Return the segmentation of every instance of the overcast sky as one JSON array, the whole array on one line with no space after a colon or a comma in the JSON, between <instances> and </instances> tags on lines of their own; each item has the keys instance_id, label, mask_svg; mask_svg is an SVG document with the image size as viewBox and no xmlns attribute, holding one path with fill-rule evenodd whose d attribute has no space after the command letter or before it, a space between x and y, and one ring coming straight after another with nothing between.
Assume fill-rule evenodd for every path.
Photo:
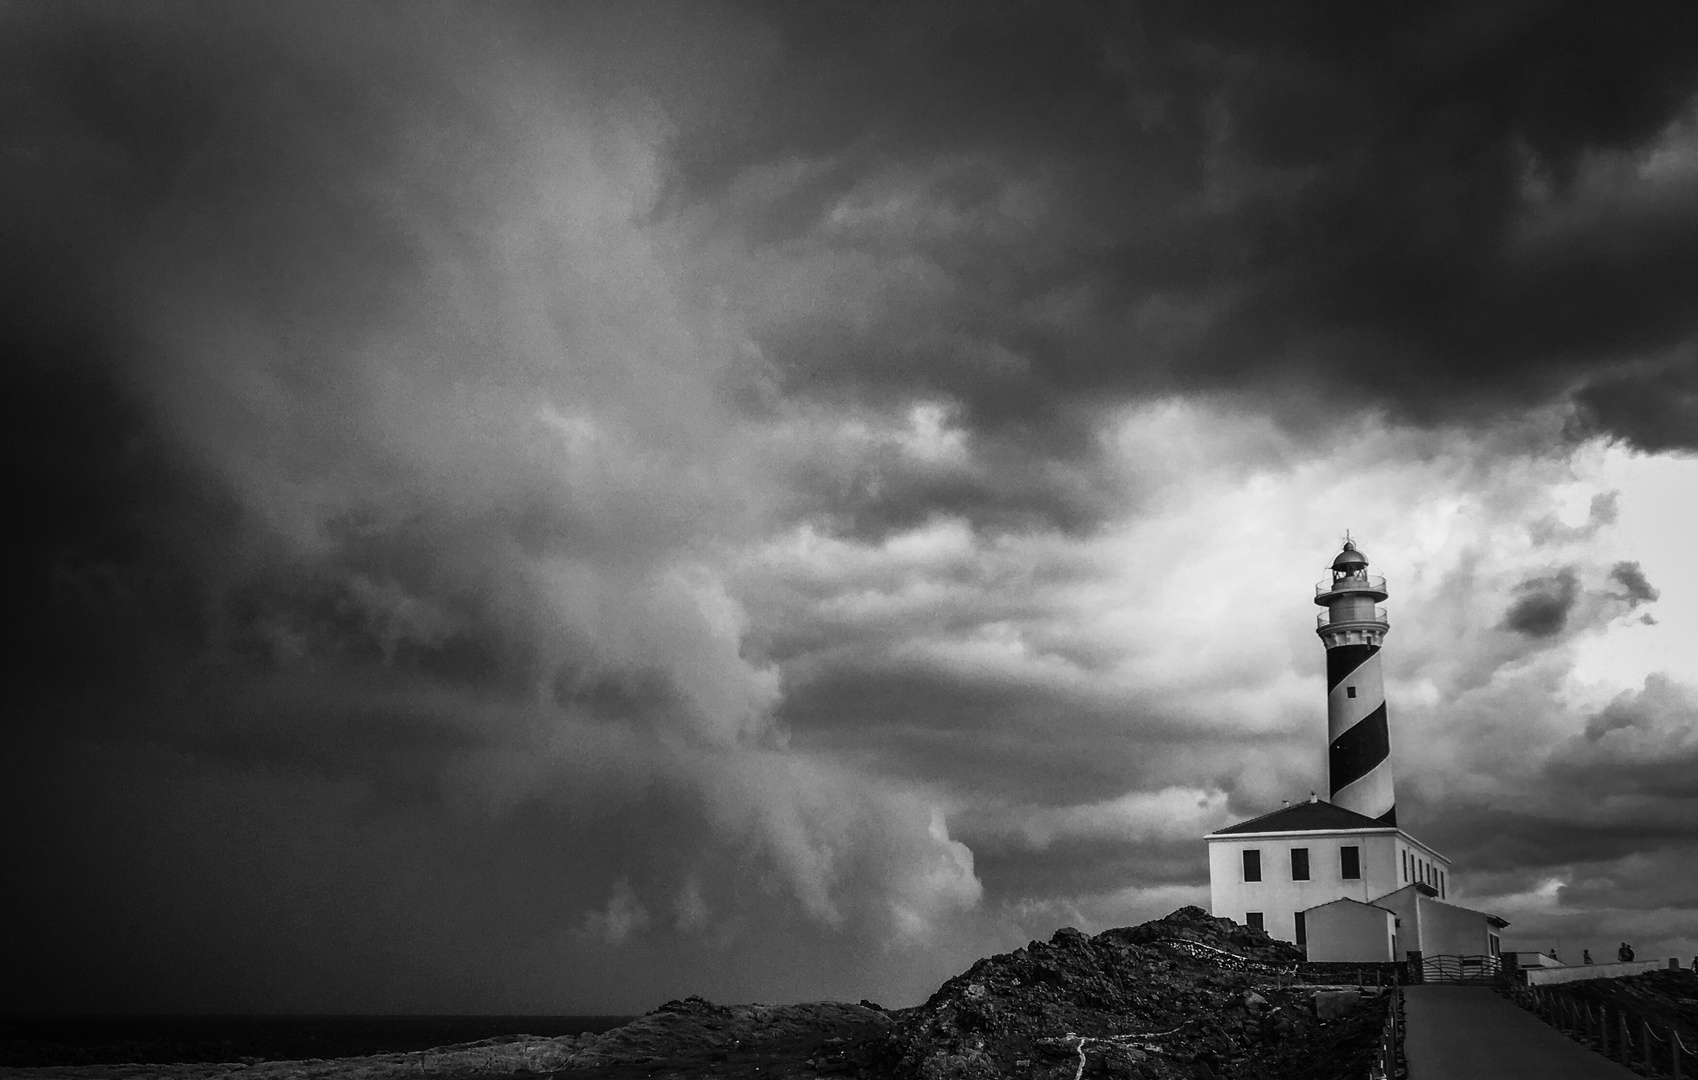
<instances>
[{"instance_id":1,"label":"overcast sky","mask_svg":"<svg viewBox=\"0 0 1698 1080\"><path fill-rule=\"evenodd\" d=\"M1385 661L1400 823L1455 860L1455 898L1510 919L1509 944L1688 958L1698 942L1698 53L1691 5L1406 5L728 4L489 5L53 3L0 4L0 200L11 499L10 705L0 712L0 856L8 874L6 1009L622 1013L695 992L723 1001L849 998L908 1005L975 959L1069 924L1093 931L1208 902L1203 833L1325 788L1324 658L1310 592L1349 528L1391 589Z\"/></svg>"}]
</instances>

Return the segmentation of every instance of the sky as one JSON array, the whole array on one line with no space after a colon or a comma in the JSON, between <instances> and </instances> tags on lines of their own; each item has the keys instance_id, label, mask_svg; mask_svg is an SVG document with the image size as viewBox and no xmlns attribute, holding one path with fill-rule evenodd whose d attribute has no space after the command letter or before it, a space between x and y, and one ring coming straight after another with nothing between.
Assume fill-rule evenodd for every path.
<instances>
[{"instance_id":1,"label":"sky","mask_svg":"<svg viewBox=\"0 0 1698 1080\"><path fill-rule=\"evenodd\" d=\"M0 712L0 856L8 870L8 1011L627 1013L695 992L721 1002L833 998L910 1005L974 960L1072 925L1092 932L1208 902L1204 833L1325 788L1325 690L1312 590L1349 530L1390 587L1385 669L1400 824L1454 860L1453 897L1508 919L1506 946L1692 958L1698 944L1698 120L1698 15L1689 5L1443 4L1408 7L1032 3L102 4L0 3L0 271L11 494L8 706Z\"/></svg>"}]
</instances>

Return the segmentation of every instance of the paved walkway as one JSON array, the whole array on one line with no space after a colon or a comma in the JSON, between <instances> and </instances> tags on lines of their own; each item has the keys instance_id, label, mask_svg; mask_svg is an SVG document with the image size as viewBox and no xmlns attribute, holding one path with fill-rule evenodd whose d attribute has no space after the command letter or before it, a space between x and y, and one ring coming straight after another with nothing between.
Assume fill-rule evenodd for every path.
<instances>
[{"instance_id":1,"label":"paved walkway","mask_svg":"<svg viewBox=\"0 0 1698 1080\"><path fill-rule=\"evenodd\" d=\"M1429 984L1406 987L1406 1051L1410 1080L1623 1080L1637 1075L1574 1041L1486 987Z\"/></svg>"}]
</instances>

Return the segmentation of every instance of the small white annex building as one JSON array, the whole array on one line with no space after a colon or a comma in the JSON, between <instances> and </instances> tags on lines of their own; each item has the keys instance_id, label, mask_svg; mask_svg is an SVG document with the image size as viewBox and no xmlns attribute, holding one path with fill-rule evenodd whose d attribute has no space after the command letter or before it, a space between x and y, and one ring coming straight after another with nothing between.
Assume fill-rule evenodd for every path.
<instances>
[{"instance_id":1,"label":"small white annex building","mask_svg":"<svg viewBox=\"0 0 1698 1080\"><path fill-rule=\"evenodd\" d=\"M1373 903L1396 913L1398 921L1399 958L1409 950L1418 950L1427 956L1445 955L1498 957L1501 951L1500 930L1509 924L1495 915L1477 911L1444 901L1428 886L1416 883L1376 899Z\"/></svg>"},{"instance_id":2,"label":"small white annex building","mask_svg":"<svg viewBox=\"0 0 1698 1080\"><path fill-rule=\"evenodd\" d=\"M1389 962L1401 957L1397 914L1388 908L1347 898L1342 898L1309 909L1299 914L1299 919L1305 921L1313 936L1306 949L1306 958L1312 962Z\"/></svg>"},{"instance_id":3,"label":"small white annex building","mask_svg":"<svg viewBox=\"0 0 1698 1080\"><path fill-rule=\"evenodd\" d=\"M1497 957L1502 919L1448 902L1453 886L1450 860L1397 825L1386 701L1378 654L1390 625L1384 608L1375 606L1388 595L1383 577L1367 575L1368 560L1348 540L1332 564L1330 577L1316 585L1314 601L1325 609L1317 620L1317 632L1327 650L1329 800L1311 798L1208 834L1211 913L1250 925L1305 949L1311 961L1367 962L1401 960L1409 953Z\"/></svg>"}]
</instances>

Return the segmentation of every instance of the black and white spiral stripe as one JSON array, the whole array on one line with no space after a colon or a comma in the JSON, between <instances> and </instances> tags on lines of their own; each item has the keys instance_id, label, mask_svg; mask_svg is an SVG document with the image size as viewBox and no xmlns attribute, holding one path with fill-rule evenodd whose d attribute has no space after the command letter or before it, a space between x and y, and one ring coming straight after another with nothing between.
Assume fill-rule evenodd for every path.
<instances>
[{"instance_id":1,"label":"black and white spiral stripe","mask_svg":"<svg viewBox=\"0 0 1698 1080\"><path fill-rule=\"evenodd\" d=\"M1356 643L1331 645L1327 652L1330 802L1390 825L1396 825L1395 801L1389 746L1386 703L1377 645Z\"/></svg>"}]
</instances>

